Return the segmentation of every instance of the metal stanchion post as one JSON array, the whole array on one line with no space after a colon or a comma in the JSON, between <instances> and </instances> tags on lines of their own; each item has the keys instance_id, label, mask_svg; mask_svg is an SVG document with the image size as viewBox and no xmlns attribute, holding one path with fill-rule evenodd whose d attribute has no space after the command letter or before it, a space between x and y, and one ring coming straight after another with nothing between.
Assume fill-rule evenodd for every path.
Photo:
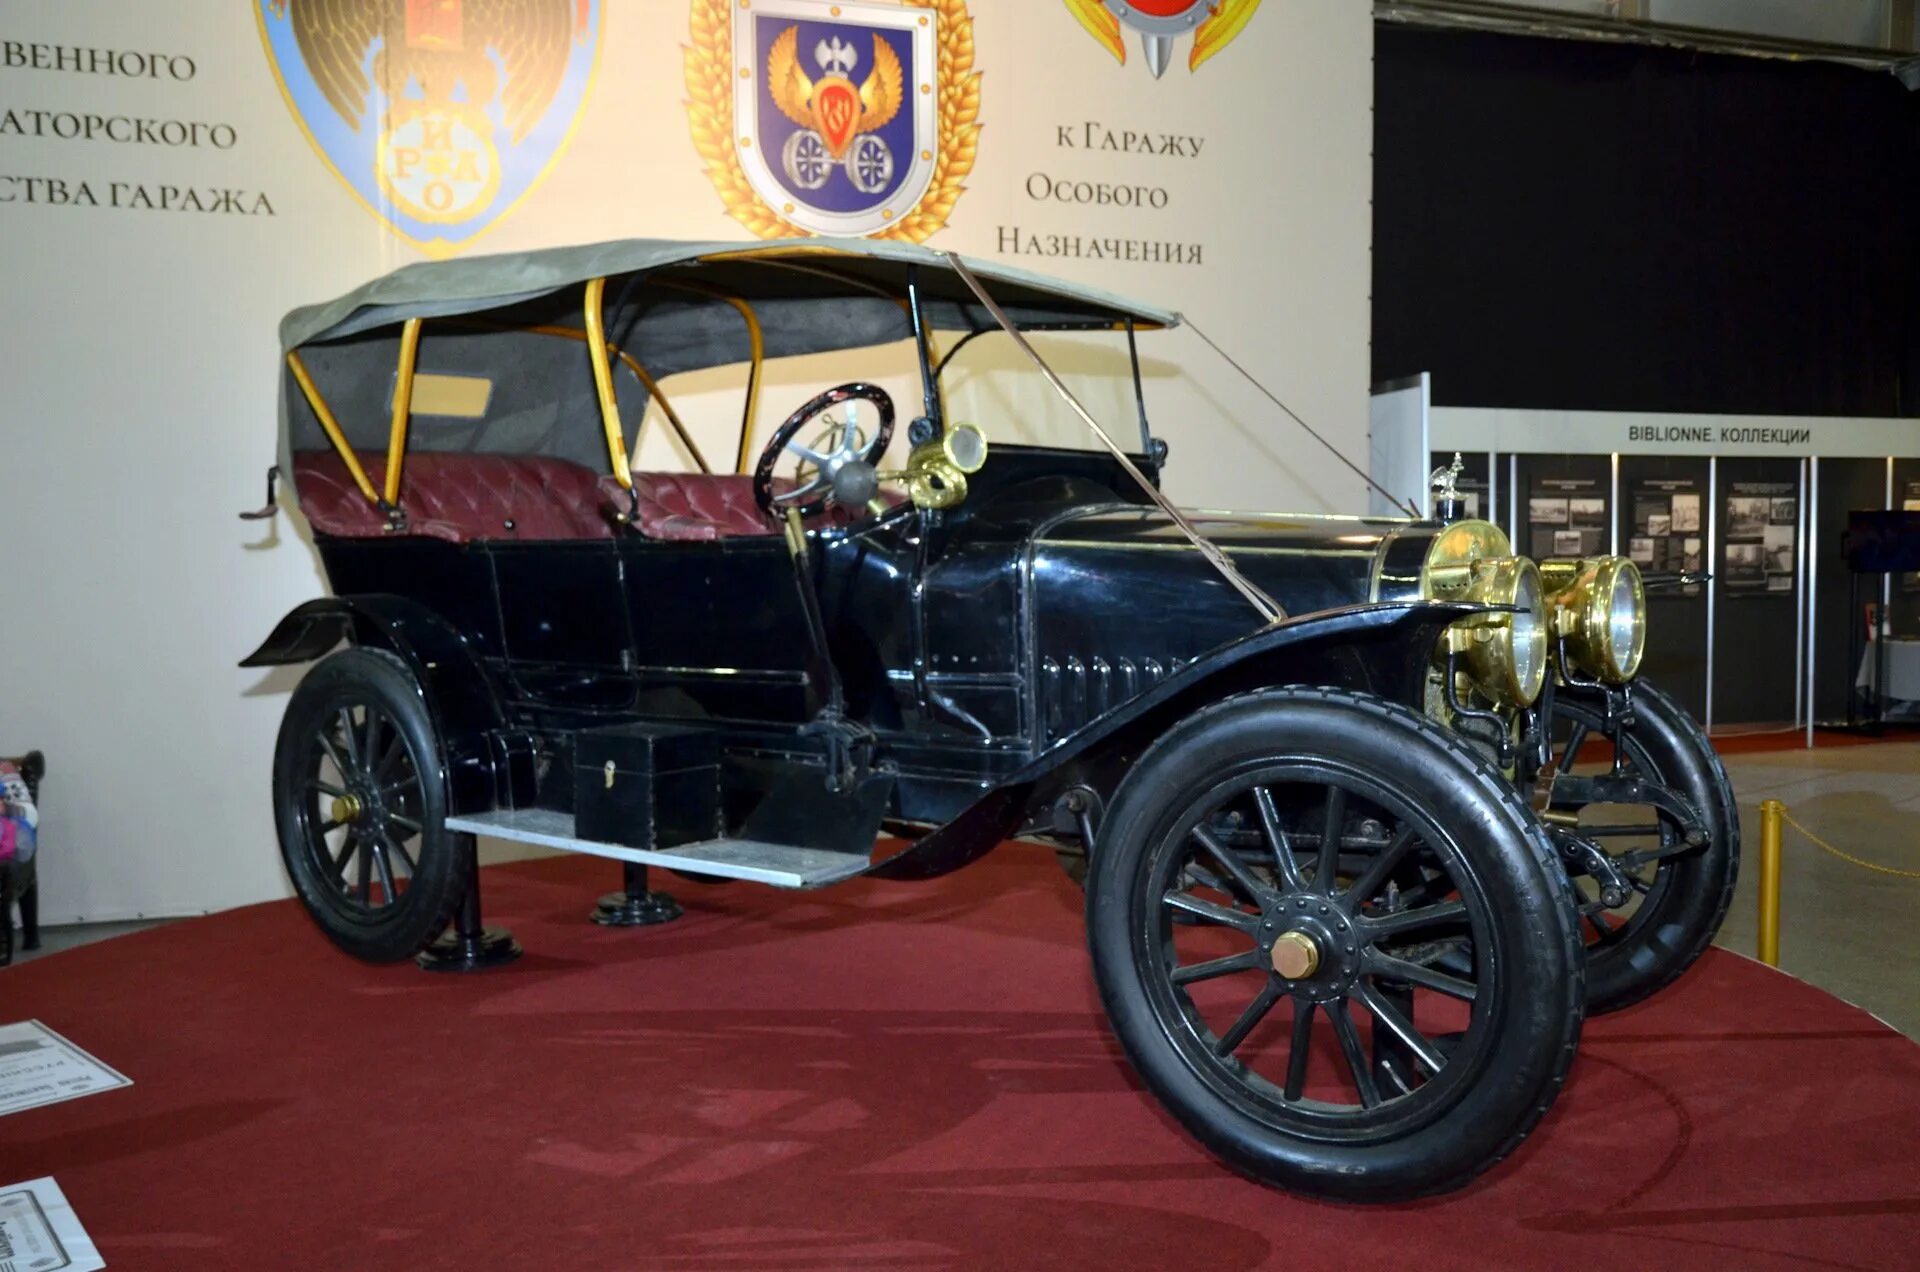
<instances>
[{"instance_id":1,"label":"metal stanchion post","mask_svg":"<svg viewBox=\"0 0 1920 1272\"><path fill-rule=\"evenodd\" d=\"M1761 962L1773 967L1779 966L1780 879L1783 826L1786 809L1784 804L1776 800L1766 800L1761 806L1760 872L1759 881L1757 955Z\"/></svg>"}]
</instances>

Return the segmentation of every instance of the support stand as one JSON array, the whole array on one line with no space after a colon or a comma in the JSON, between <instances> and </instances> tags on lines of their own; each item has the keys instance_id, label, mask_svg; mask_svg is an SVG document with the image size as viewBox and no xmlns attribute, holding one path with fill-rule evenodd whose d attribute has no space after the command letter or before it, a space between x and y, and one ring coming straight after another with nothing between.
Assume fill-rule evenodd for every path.
<instances>
[{"instance_id":1,"label":"support stand","mask_svg":"<svg viewBox=\"0 0 1920 1272\"><path fill-rule=\"evenodd\" d=\"M623 865L624 891L611 893L601 897L591 918L594 923L605 926L627 927L650 926L673 921L682 917L683 912L679 904L667 893L649 891L647 866L627 861Z\"/></svg>"},{"instance_id":2,"label":"support stand","mask_svg":"<svg viewBox=\"0 0 1920 1272\"><path fill-rule=\"evenodd\" d=\"M503 965L518 959L524 950L506 930L485 928L482 921L481 888L475 840L470 836L462 836L469 880L466 895L452 929L416 955L416 962L422 969L435 972L475 972Z\"/></svg>"}]
</instances>

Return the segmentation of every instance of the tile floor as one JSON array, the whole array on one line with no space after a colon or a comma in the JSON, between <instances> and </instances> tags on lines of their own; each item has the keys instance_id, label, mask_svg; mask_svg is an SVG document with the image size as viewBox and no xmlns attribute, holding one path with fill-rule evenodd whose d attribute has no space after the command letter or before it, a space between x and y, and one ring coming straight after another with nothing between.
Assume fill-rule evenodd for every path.
<instances>
[{"instance_id":1,"label":"tile floor","mask_svg":"<svg viewBox=\"0 0 1920 1272\"><path fill-rule=\"evenodd\" d=\"M1902 879L1872 872L1833 858L1788 826L1782 843L1781 968L1874 1013L1909 1035L1920 1039L1920 878ZM1877 745L1736 755L1725 761L1741 804L1743 859L1738 894L1717 943L1750 956L1755 948L1761 800L1774 798L1786 804L1793 817L1827 842L1855 856L1898 869L1920 872L1920 742L1890 742Z\"/></svg>"}]
</instances>

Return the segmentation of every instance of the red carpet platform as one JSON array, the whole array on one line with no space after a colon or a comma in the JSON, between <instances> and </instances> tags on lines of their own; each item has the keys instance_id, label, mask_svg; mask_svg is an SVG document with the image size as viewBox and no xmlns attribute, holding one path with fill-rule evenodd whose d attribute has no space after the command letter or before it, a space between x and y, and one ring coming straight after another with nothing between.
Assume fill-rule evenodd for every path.
<instances>
[{"instance_id":1,"label":"red carpet platform","mask_svg":"<svg viewBox=\"0 0 1920 1272\"><path fill-rule=\"evenodd\" d=\"M1464 1194L1397 1210L1306 1203L1254 1186L1210 1162L1132 1082L1097 1012L1073 889L1041 852L1012 846L968 871L928 885L867 883L804 896L671 881L688 917L663 929L607 930L584 920L618 870L575 858L489 869L488 917L515 930L530 954L508 969L466 979L360 966L333 952L291 902L253 907L76 950L0 973L0 1020L37 1018L135 1079L133 1087L0 1119L0 1183L55 1174L114 1269L426 1269L1321 1268L1913 1268L1920 1265L1920 1049L1859 1011L1766 968L1715 951L1682 985L1641 1008L1591 1023L1566 1095L1523 1150Z\"/></svg>"}]
</instances>

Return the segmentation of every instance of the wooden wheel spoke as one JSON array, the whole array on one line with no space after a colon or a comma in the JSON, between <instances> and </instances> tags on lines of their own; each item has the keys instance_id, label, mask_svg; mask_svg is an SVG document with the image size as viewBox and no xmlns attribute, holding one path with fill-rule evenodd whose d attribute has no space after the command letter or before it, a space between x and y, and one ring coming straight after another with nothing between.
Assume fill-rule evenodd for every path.
<instances>
[{"instance_id":1,"label":"wooden wheel spoke","mask_svg":"<svg viewBox=\"0 0 1920 1272\"><path fill-rule=\"evenodd\" d=\"M1232 849L1223 844L1203 826L1195 826L1190 835L1216 863L1221 866L1238 886L1247 900L1257 904L1265 904L1274 894L1266 885L1254 877Z\"/></svg>"},{"instance_id":2,"label":"wooden wheel spoke","mask_svg":"<svg viewBox=\"0 0 1920 1272\"><path fill-rule=\"evenodd\" d=\"M337 716L342 736L341 740L348 758L356 770L362 766L362 759L355 736L355 727L350 706L344 706L339 709Z\"/></svg>"},{"instance_id":3,"label":"wooden wheel spoke","mask_svg":"<svg viewBox=\"0 0 1920 1272\"><path fill-rule=\"evenodd\" d=\"M406 868L406 872L409 877L416 876L418 872L417 862L398 838L387 834L386 841L388 846L399 858Z\"/></svg>"},{"instance_id":4,"label":"wooden wheel spoke","mask_svg":"<svg viewBox=\"0 0 1920 1272\"><path fill-rule=\"evenodd\" d=\"M306 787L309 791L316 792L338 798L344 797L347 793L344 789L315 778L307 781Z\"/></svg>"},{"instance_id":5,"label":"wooden wheel spoke","mask_svg":"<svg viewBox=\"0 0 1920 1272\"><path fill-rule=\"evenodd\" d=\"M1227 1032L1215 1041L1214 1050L1216 1054L1224 1057L1230 1055L1265 1017L1284 994L1284 990L1276 982L1269 981Z\"/></svg>"},{"instance_id":6,"label":"wooden wheel spoke","mask_svg":"<svg viewBox=\"0 0 1920 1272\"><path fill-rule=\"evenodd\" d=\"M1286 835L1280 824L1278 812L1269 789L1263 786L1253 788L1253 795L1257 811L1268 846L1274 857L1281 880L1288 890L1303 890L1306 886Z\"/></svg>"},{"instance_id":7,"label":"wooden wheel spoke","mask_svg":"<svg viewBox=\"0 0 1920 1272\"><path fill-rule=\"evenodd\" d=\"M328 729L322 729L316 736L327 757L333 764L340 777L344 780L353 771L335 744Z\"/></svg>"},{"instance_id":8,"label":"wooden wheel spoke","mask_svg":"<svg viewBox=\"0 0 1920 1272\"><path fill-rule=\"evenodd\" d=\"M1367 867L1363 874L1353 882L1345 894L1352 899L1352 905L1356 909L1376 894L1384 885L1392 873L1403 861L1414 844L1415 832L1411 826L1403 826Z\"/></svg>"},{"instance_id":9,"label":"wooden wheel spoke","mask_svg":"<svg viewBox=\"0 0 1920 1272\"><path fill-rule=\"evenodd\" d=\"M1314 1014L1316 1009L1313 1003L1302 1000L1296 1002L1294 1019L1291 1033L1288 1063L1283 1092L1284 1098L1291 1101L1300 1099L1303 1093L1310 1057L1310 1047Z\"/></svg>"},{"instance_id":10,"label":"wooden wheel spoke","mask_svg":"<svg viewBox=\"0 0 1920 1272\"><path fill-rule=\"evenodd\" d=\"M1237 954L1173 968L1169 977L1175 985L1184 985L1260 968L1262 964L1261 951L1254 949Z\"/></svg>"},{"instance_id":11,"label":"wooden wheel spoke","mask_svg":"<svg viewBox=\"0 0 1920 1272\"><path fill-rule=\"evenodd\" d=\"M1312 885L1314 890L1324 895L1331 895L1338 866L1339 851L1342 845L1348 793L1341 786L1329 785L1327 793L1323 828Z\"/></svg>"},{"instance_id":12,"label":"wooden wheel spoke","mask_svg":"<svg viewBox=\"0 0 1920 1272\"><path fill-rule=\"evenodd\" d=\"M421 822L397 813L390 812L387 816L387 821L395 825L403 827L417 834L423 833L423 827Z\"/></svg>"},{"instance_id":13,"label":"wooden wheel spoke","mask_svg":"<svg viewBox=\"0 0 1920 1272\"><path fill-rule=\"evenodd\" d=\"M1356 994L1374 1017L1377 1028L1384 1028L1414 1055L1416 1059L1432 1073L1438 1073L1445 1063L1445 1058L1433 1045L1399 1010L1374 988L1363 983L1356 987Z\"/></svg>"},{"instance_id":14,"label":"wooden wheel spoke","mask_svg":"<svg viewBox=\"0 0 1920 1272\"><path fill-rule=\"evenodd\" d=\"M1366 961L1367 971L1372 974L1412 983L1467 1002L1475 1001L1478 986L1471 982L1440 971L1426 964L1401 959L1376 951L1369 951Z\"/></svg>"},{"instance_id":15,"label":"wooden wheel spoke","mask_svg":"<svg viewBox=\"0 0 1920 1272\"><path fill-rule=\"evenodd\" d=\"M370 845L363 845L358 859L357 882L359 895L362 905L371 905L371 891L373 852Z\"/></svg>"},{"instance_id":16,"label":"wooden wheel spoke","mask_svg":"<svg viewBox=\"0 0 1920 1272\"><path fill-rule=\"evenodd\" d=\"M385 898L384 904L393 905L397 899L394 874L385 842L376 842L370 846L373 860Z\"/></svg>"},{"instance_id":17,"label":"wooden wheel spoke","mask_svg":"<svg viewBox=\"0 0 1920 1272\"><path fill-rule=\"evenodd\" d=\"M346 864L352 856L357 846L357 837L349 833L336 853L332 856L331 867L332 873L343 888L346 886L345 873Z\"/></svg>"},{"instance_id":18,"label":"wooden wheel spoke","mask_svg":"<svg viewBox=\"0 0 1920 1272\"><path fill-rule=\"evenodd\" d=\"M1236 910L1182 892L1174 891L1163 895L1164 904L1186 912L1213 923L1251 933L1259 922L1259 916Z\"/></svg>"},{"instance_id":19,"label":"wooden wheel spoke","mask_svg":"<svg viewBox=\"0 0 1920 1272\"><path fill-rule=\"evenodd\" d=\"M390 798L402 791L412 788L419 788L420 780L417 774L413 774L404 779L381 788L381 795L386 798Z\"/></svg>"},{"instance_id":20,"label":"wooden wheel spoke","mask_svg":"<svg viewBox=\"0 0 1920 1272\"><path fill-rule=\"evenodd\" d=\"M377 771L379 748L380 728L384 718L381 712L370 704L365 710L364 739L361 749L361 755L370 772Z\"/></svg>"},{"instance_id":21,"label":"wooden wheel spoke","mask_svg":"<svg viewBox=\"0 0 1920 1272\"><path fill-rule=\"evenodd\" d=\"M1341 1050L1352 1076L1363 1107L1370 1109L1382 1103L1372 1072L1345 999L1325 1003L1325 1009L1334 1028Z\"/></svg>"},{"instance_id":22,"label":"wooden wheel spoke","mask_svg":"<svg viewBox=\"0 0 1920 1272\"><path fill-rule=\"evenodd\" d=\"M389 770L397 759L404 757L405 753L403 739L396 728L373 769L375 780L385 780Z\"/></svg>"},{"instance_id":23,"label":"wooden wheel spoke","mask_svg":"<svg viewBox=\"0 0 1920 1272\"><path fill-rule=\"evenodd\" d=\"M1463 901L1455 900L1417 908L1393 912L1387 914L1362 916L1367 934L1375 940L1391 938L1422 929L1460 921L1467 917L1467 910Z\"/></svg>"}]
</instances>

